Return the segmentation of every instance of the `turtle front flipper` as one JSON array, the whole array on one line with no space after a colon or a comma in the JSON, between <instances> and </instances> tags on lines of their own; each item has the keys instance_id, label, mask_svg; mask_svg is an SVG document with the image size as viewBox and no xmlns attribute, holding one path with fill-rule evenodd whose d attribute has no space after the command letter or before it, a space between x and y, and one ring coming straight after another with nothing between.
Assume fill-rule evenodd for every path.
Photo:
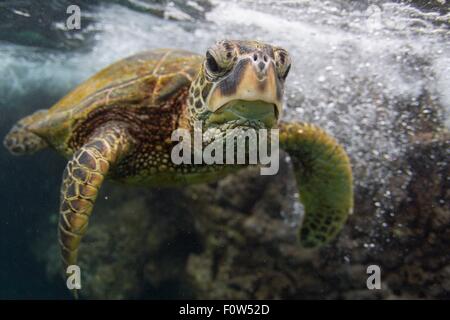
<instances>
[{"instance_id":1,"label":"turtle front flipper","mask_svg":"<svg viewBox=\"0 0 450 320\"><path fill-rule=\"evenodd\" d=\"M291 157L294 168L301 201L305 208L305 216L300 233L300 240L303 247L315 247L326 243L335 237L342 227L353 207L352 173L349 159L343 147L332 137L316 126L303 123L281 123L280 128L280 145Z\"/></svg>"},{"instance_id":2,"label":"turtle front flipper","mask_svg":"<svg viewBox=\"0 0 450 320\"><path fill-rule=\"evenodd\" d=\"M69 265L75 265L77 261L78 251L81 239L85 233L88 225L88 221L92 211L99 189L104 179L113 165L130 150L131 143L131 139L127 132L126 128L116 123L110 123L106 127L102 127L96 130L87 143L76 152L68 163L64 172L61 190L61 195L60 216L58 229L59 231L59 240L64 268L65 271Z\"/></svg>"},{"instance_id":3,"label":"turtle front flipper","mask_svg":"<svg viewBox=\"0 0 450 320\"><path fill-rule=\"evenodd\" d=\"M15 124L10 131L6 136L3 141L4 145L9 151L12 155L21 155L32 154L48 146L46 141L37 135L33 132L29 130L29 126L34 124L42 120L47 114L47 110L39 110L34 113L22 119Z\"/></svg>"}]
</instances>

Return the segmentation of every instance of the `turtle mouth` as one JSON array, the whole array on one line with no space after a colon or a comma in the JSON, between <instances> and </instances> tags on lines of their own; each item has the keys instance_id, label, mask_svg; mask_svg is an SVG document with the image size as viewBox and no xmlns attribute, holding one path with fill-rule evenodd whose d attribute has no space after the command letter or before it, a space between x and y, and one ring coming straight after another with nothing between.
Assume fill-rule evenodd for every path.
<instances>
[{"instance_id":1,"label":"turtle mouth","mask_svg":"<svg viewBox=\"0 0 450 320\"><path fill-rule=\"evenodd\" d=\"M239 100L233 100L226 103L220 107L208 117L207 123L212 124L222 124L231 121L240 120L262 122L266 127L271 128L275 126L278 118L278 109L275 103L260 100L252 101L237 99Z\"/></svg>"}]
</instances>

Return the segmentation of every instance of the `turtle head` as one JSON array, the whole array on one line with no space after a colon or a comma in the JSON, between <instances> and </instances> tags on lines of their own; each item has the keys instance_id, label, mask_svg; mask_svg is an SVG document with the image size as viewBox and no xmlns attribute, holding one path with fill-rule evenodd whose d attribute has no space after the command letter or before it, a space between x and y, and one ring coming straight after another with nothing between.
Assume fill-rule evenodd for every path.
<instances>
[{"instance_id":1,"label":"turtle head","mask_svg":"<svg viewBox=\"0 0 450 320\"><path fill-rule=\"evenodd\" d=\"M202 66L197 77L192 83L188 102L191 119L192 121L201 120L206 127L223 128L233 128L238 126L260 128L270 128L275 127L282 112L282 105L284 85L291 63L287 50L257 41L245 41L223 40L216 43L207 50Z\"/></svg>"}]
</instances>

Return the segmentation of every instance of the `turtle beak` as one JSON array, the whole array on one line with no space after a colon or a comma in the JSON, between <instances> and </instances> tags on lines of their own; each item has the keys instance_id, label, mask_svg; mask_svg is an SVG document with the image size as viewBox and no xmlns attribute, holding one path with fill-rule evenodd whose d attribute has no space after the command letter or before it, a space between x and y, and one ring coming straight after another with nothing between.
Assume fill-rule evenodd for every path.
<instances>
[{"instance_id":1,"label":"turtle beak","mask_svg":"<svg viewBox=\"0 0 450 320\"><path fill-rule=\"evenodd\" d=\"M217 84L209 96L208 107L209 111L220 114L229 108L236 117L252 120L260 120L263 118L268 121L271 115L275 123L279 118L282 111L282 101L283 87L276 73L275 65L272 59L261 52L255 52L243 58L237 62L233 70L222 80Z\"/></svg>"}]
</instances>

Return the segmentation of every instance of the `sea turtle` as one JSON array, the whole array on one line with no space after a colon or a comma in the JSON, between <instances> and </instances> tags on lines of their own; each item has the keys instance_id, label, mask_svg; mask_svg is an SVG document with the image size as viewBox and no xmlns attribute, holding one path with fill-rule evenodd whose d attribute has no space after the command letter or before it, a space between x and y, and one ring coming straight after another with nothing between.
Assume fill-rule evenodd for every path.
<instances>
[{"instance_id":1,"label":"sea turtle","mask_svg":"<svg viewBox=\"0 0 450 320\"><path fill-rule=\"evenodd\" d=\"M194 121L202 121L206 142L211 143L231 128L278 128L280 147L291 157L301 200L305 208L305 216L299 232L300 242L304 247L315 247L328 242L339 232L353 206L352 174L348 156L336 140L314 125L298 122L284 122L279 119L282 113L284 84L292 64L288 52L282 48L257 41L222 40L217 42L208 49L205 56L182 50L161 49L140 53L110 65L83 83L48 110L40 110L19 121L6 136L3 144L14 155L31 154L46 147L51 147L69 159L63 175L60 200L59 239L63 263L66 267L76 263L81 239L85 233L101 183L106 177L124 183L144 184L152 186L189 184L217 179L243 166L236 165L176 164L171 161L171 152L176 143L171 138L173 131L182 128L194 135Z\"/></svg>"}]
</instances>

